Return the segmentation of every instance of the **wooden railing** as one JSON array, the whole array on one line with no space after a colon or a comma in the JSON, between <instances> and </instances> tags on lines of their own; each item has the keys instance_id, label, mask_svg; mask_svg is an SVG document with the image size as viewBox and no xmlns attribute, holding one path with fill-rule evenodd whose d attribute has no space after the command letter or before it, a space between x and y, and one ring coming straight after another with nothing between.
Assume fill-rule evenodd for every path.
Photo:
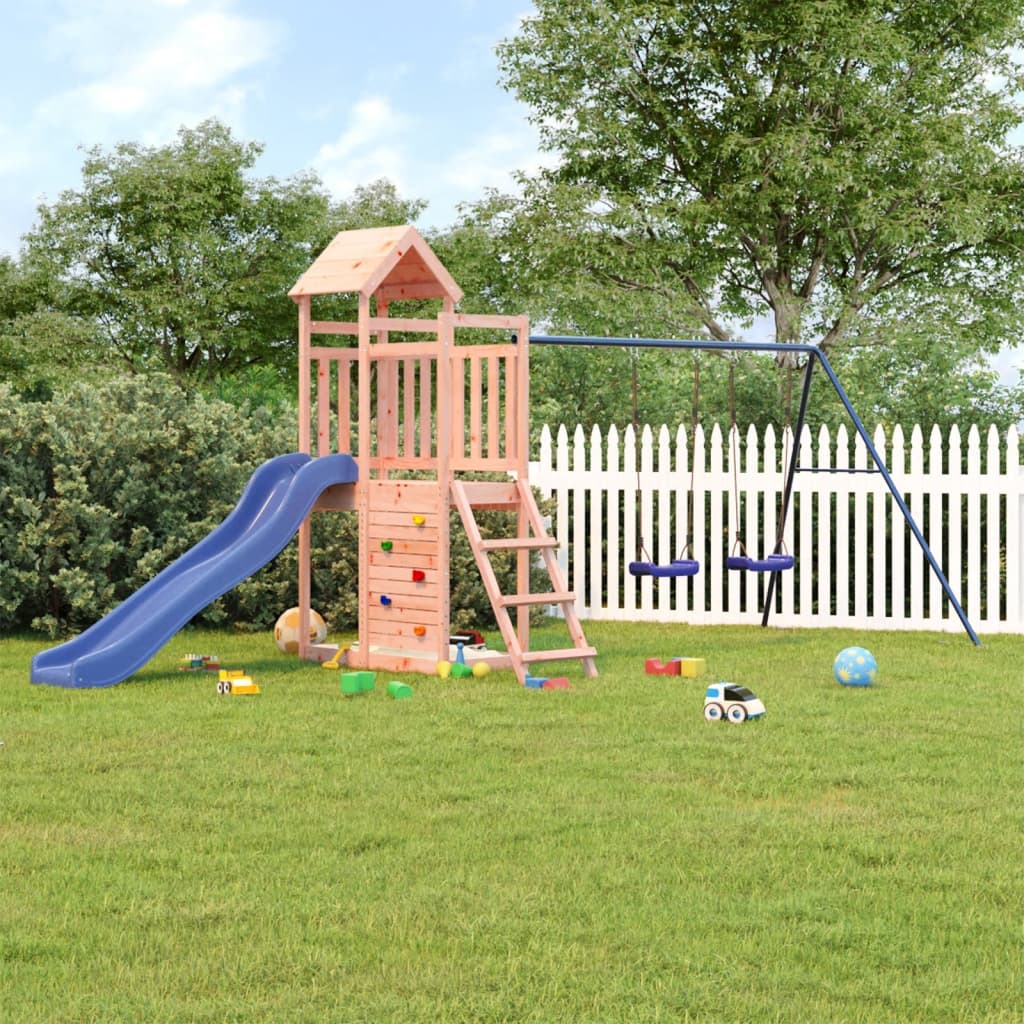
<instances>
[{"instance_id":1,"label":"wooden railing","mask_svg":"<svg viewBox=\"0 0 1024 1024\"><path fill-rule=\"evenodd\" d=\"M437 471L443 462L456 471L491 471L520 469L526 457L526 346L509 341L497 344L455 344L455 332L466 329L515 330L526 339L526 323L516 318L441 314L436 320L378 317L368 320L369 331L379 339L364 348L311 346L309 351L315 455L343 452L359 454L358 430L360 386L369 389L370 431L365 452L370 473L380 475L399 470ZM310 334L359 336L359 324L313 321ZM429 340L393 341L387 336L396 331L429 335Z\"/></svg>"}]
</instances>

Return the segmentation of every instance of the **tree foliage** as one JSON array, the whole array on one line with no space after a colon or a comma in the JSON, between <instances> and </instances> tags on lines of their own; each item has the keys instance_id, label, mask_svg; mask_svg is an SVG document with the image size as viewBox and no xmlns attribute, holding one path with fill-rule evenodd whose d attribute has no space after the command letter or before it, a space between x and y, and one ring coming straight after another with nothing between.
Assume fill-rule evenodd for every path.
<instances>
[{"instance_id":1,"label":"tree foliage","mask_svg":"<svg viewBox=\"0 0 1024 1024\"><path fill-rule=\"evenodd\" d=\"M493 196L469 215L469 225L497 235L505 270L524 292L547 280L551 321L560 326L569 306L602 316L613 294L623 309L605 329L629 334L629 316L675 337L694 331L721 340L769 315L778 342L815 341L828 351L847 339L891 341L922 306L947 337L992 352L1021 326L1021 207L1024 191L1021 151L1007 143L1008 133L1021 124L1021 74L1012 57L1023 26L1021 4L991 0L906 3L895 0L730 0L536 0L536 14L498 51L506 83L531 107L547 147L561 159L557 167L525 182L522 200Z\"/></svg>"},{"instance_id":2,"label":"tree foliage","mask_svg":"<svg viewBox=\"0 0 1024 1024\"><path fill-rule=\"evenodd\" d=\"M339 229L410 220L423 206L403 201L388 183L378 182L358 190L348 202L333 203L314 173L301 173L286 179L258 178L251 173L262 148L258 143L237 141L218 121L206 121L194 128L181 128L174 143L156 148L122 142L109 153L95 147L86 152L80 189L64 191L55 203L40 207L38 224L26 235L21 270L27 277L47 279L50 288L35 307L75 318L113 360L132 370L161 370L186 385L214 381L261 365L291 372L295 362L296 312L286 292Z\"/></svg>"}]
</instances>

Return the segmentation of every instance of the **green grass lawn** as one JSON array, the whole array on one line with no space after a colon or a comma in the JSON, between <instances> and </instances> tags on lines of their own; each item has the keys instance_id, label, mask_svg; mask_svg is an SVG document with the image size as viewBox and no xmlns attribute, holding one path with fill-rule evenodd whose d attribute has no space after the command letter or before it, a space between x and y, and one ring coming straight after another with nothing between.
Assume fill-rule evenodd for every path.
<instances>
[{"instance_id":1,"label":"green grass lawn","mask_svg":"<svg viewBox=\"0 0 1024 1024\"><path fill-rule=\"evenodd\" d=\"M267 637L183 632L133 681L105 690L75 691L29 685L29 659L42 641L0 639L0 1021L572 1022L795 1022L1024 1021L1024 772L1022 715L1024 638L992 637L978 650L963 636L590 624L602 676L586 681L576 668L571 692L524 691L507 672L469 681L379 674L374 694L348 699L338 692L338 674L281 656ZM644 675L644 657L706 656L711 677L746 683L768 706L764 720L738 726L702 720L703 681ZM191 650L220 655L226 666L248 669L263 689L259 697L219 697L214 676L177 673L177 659ZM835 652L858 642L876 653L881 679L869 689L840 688L830 677ZM392 677L412 683L413 699L393 702L383 692ZM537 646L565 643L559 629L536 634Z\"/></svg>"}]
</instances>

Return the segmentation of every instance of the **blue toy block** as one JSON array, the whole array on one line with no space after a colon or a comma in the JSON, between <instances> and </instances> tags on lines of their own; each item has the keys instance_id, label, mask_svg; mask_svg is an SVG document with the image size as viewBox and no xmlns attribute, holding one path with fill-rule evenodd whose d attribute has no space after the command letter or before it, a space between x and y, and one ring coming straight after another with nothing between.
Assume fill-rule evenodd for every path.
<instances>
[{"instance_id":1,"label":"blue toy block","mask_svg":"<svg viewBox=\"0 0 1024 1024\"><path fill-rule=\"evenodd\" d=\"M547 679L543 677L538 677L526 674L524 682L525 688L542 689Z\"/></svg>"}]
</instances>

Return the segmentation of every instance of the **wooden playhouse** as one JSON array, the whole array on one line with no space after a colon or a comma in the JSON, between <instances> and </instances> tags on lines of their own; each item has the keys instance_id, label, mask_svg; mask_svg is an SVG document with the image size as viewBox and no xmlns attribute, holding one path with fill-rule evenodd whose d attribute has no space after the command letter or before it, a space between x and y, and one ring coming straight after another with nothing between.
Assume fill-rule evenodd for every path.
<instances>
[{"instance_id":1,"label":"wooden playhouse","mask_svg":"<svg viewBox=\"0 0 1024 1024\"><path fill-rule=\"evenodd\" d=\"M360 471L357 485L326 492L313 512L356 512L359 521L358 640L346 655L353 668L433 673L438 661L450 659L449 585L450 509L460 514L508 654L487 654L492 667L512 667L521 683L537 663L579 659L586 675L596 675L595 650L588 645L556 553L557 542L547 534L528 481L529 329L527 318L456 314L462 291L417 231L410 225L341 232L290 290L299 312L299 448L309 454L351 453ZM570 636L566 648L533 652L529 646L529 612L537 605L557 605ZM311 595L310 525L308 518L299 531L299 587L300 637L308 638ZM313 320L313 297L353 293L359 301L355 322ZM508 537L483 539L474 513L482 508L514 511ZM502 593L490 557L498 551L514 551L517 564L515 593ZM441 300L436 317L429 319L390 315L395 304L412 300ZM545 592L530 592L530 565L540 557L551 585ZM303 641L300 656L321 662L334 656L337 648Z\"/></svg>"}]
</instances>

